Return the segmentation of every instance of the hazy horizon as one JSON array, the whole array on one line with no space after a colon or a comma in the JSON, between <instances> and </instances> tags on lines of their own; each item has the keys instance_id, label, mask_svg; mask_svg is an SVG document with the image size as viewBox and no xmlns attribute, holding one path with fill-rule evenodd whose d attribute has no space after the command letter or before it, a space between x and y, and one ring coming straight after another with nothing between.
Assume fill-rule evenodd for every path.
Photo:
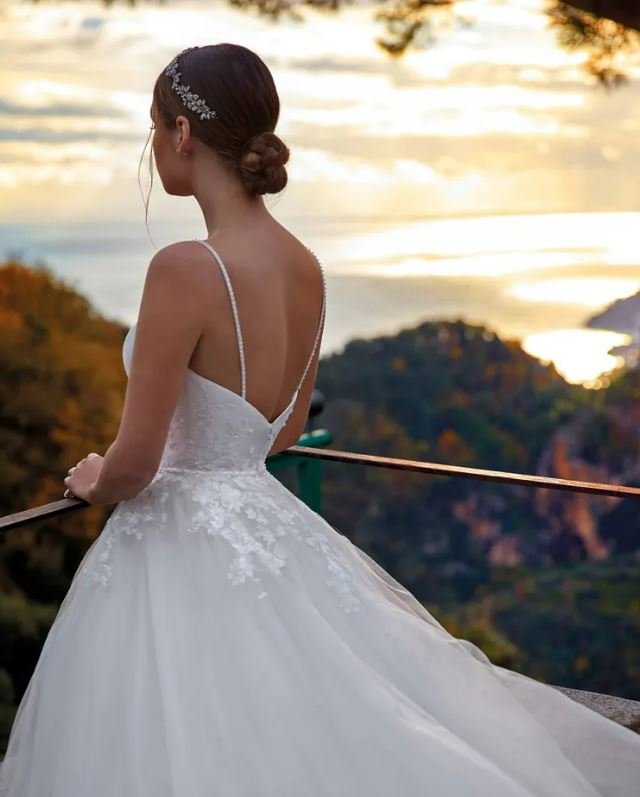
<instances>
[{"instance_id":1,"label":"hazy horizon","mask_svg":"<svg viewBox=\"0 0 640 797\"><path fill-rule=\"evenodd\" d=\"M554 362L569 379L587 381L616 363L606 351L627 338L601 330L583 330L585 320L611 302L640 290L640 257L634 234L639 225L635 168L640 150L640 110L637 71L626 86L608 93L589 80L580 65L584 55L562 51L548 28L540 0L459 2L457 8L476 21L443 32L432 45L394 61L374 45L383 29L373 21L373 6L362 3L331 16L304 9L305 23L271 22L224 5L192 0L164 5L110 6L89 2L28 3L6 0L0 10L0 243L3 255L20 252L28 263L40 259L87 295L99 310L130 324L135 318L146 267L155 250L148 239L137 178L138 161L148 134L150 94L155 77L177 51L190 44L232 40L256 50L272 69L283 107L277 131L291 148L289 184L281 195L265 199L275 216L322 257L329 279L329 307L322 353L340 349L349 338L386 334L431 318L459 318L489 326L502 336L521 340L526 351ZM156 180L150 203L150 230L156 245L205 234L196 203L166 196Z\"/></svg>"}]
</instances>

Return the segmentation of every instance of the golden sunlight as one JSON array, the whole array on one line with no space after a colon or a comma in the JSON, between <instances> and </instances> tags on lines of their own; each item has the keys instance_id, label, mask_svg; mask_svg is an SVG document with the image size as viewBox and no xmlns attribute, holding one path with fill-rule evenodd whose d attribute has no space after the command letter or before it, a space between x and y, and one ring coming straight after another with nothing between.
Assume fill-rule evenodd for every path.
<instances>
[{"instance_id":1,"label":"golden sunlight","mask_svg":"<svg viewBox=\"0 0 640 797\"><path fill-rule=\"evenodd\" d=\"M606 330L584 329L560 329L547 332L538 333L527 336L522 343L523 349L543 362L552 363L568 382L581 383L588 387L601 387L607 381L603 375L623 366L624 362L622 357L608 353L614 347L628 344L632 341L629 335Z\"/></svg>"},{"instance_id":2,"label":"golden sunlight","mask_svg":"<svg viewBox=\"0 0 640 797\"><path fill-rule=\"evenodd\" d=\"M599 308L618 299L629 297L640 289L640 279L609 279L604 277L593 279L576 278L572 279L552 279L540 281L514 283L509 289L510 294L517 298L527 301L580 304L593 308Z\"/></svg>"}]
</instances>

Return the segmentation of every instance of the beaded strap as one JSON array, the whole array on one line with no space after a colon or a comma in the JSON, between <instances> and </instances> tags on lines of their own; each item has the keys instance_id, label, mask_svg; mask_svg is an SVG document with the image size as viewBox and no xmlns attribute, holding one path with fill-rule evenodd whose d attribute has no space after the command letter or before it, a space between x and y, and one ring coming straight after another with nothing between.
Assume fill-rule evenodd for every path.
<instances>
[{"instance_id":1,"label":"beaded strap","mask_svg":"<svg viewBox=\"0 0 640 797\"><path fill-rule=\"evenodd\" d=\"M207 241L200 239L193 239L206 247L215 257L220 267L227 286L231 303L238 343L241 372L241 381L242 387L241 392L242 398L246 400L246 369L244 353L244 348L236 300L228 273L222 260L216 251ZM294 393L295 396L299 391L310 367L322 332L326 309L326 276L320 259L314 251L307 247L308 251L312 254L320 269L323 283L323 294L320 318L313 347L302 376Z\"/></svg>"},{"instance_id":2,"label":"beaded strap","mask_svg":"<svg viewBox=\"0 0 640 797\"><path fill-rule=\"evenodd\" d=\"M229 276L222 260L218 254L208 242L200 239L194 239L206 247L215 257L220 267L227 286L232 308L237 337L241 371L241 394L243 399L246 399L246 370L244 354L244 348L236 301Z\"/></svg>"},{"instance_id":3,"label":"beaded strap","mask_svg":"<svg viewBox=\"0 0 640 797\"><path fill-rule=\"evenodd\" d=\"M319 341L323 326L325 316L326 296L326 278L323 266L317 254L307 246L308 251L313 255L320 269L323 283L323 294L320 318L315 340L309 359L301 379L296 390L296 394L299 391L310 367Z\"/></svg>"}]
</instances>

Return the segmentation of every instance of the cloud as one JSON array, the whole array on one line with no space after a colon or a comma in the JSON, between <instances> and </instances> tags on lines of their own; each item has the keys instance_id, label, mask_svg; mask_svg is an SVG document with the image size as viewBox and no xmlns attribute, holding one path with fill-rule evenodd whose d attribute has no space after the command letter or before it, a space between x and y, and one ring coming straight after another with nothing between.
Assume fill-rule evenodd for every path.
<instances>
[{"instance_id":1,"label":"cloud","mask_svg":"<svg viewBox=\"0 0 640 797\"><path fill-rule=\"evenodd\" d=\"M276 68L284 68L293 70L297 72L310 72L316 74L329 73L341 75L347 73L365 75L384 75L392 85L401 86L425 86L424 76L405 62L371 57L362 57L356 58L343 54L331 55L325 54L320 56L310 57L295 57L291 58L279 57L270 59L270 63Z\"/></svg>"},{"instance_id":2,"label":"cloud","mask_svg":"<svg viewBox=\"0 0 640 797\"><path fill-rule=\"evenodd\" d=\"M102 28L105 24L104 18L97 17L86 17L80 21L80 27L84 30L89 30L94 31Z\"/></svg>"},{"instance_id":3,"label":"cloud","mask_svg":"<svg viewBox=\"0 0 640 797\"><path fill-rule=\"evenodd\" d=\"M140 132L96 130L91 129L75 131L63 130L52 130L44 128L29 127L25 128L0 128L0 142L7 141L13 141L66 144L76 142L108 140L116 141L137 142L141 141Z\"/></svg>"},{"instance_id":4,"label":"cloud","mask_svg":"<svg viewBox=\"0 0 640 797\"><path fill-rule=\"evenodd\" d=\"M27 104L0 98L0 115L16 117L72 117L81 118L85 117L98 118L103 118L107 115L125 118L127 114L124 109L112 107L105 108L101 105L92 105L83 103L67 102L52 102L39 105Z\"/></svg>"}]
</instances>

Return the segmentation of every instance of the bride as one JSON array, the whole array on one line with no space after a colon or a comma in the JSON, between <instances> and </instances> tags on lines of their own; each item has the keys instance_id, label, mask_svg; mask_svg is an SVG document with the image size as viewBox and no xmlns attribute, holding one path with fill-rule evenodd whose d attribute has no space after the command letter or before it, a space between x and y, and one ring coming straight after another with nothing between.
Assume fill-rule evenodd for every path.
<instances>
[{"instance_id":1,"label":"bride","mask_svg":"<svg viewBox=\"0 0 640 797\"><path fill-rule=\"evenodd\" d=\"M289 151L275 132L280 104L271 74L258 55L239 45L221 44L183 50L156 79L151 107L154 157L166 192L196 198L208 230L207 239L177 242L157 252L149 265L138 320L125 339L123 357L129 379L118 437L102 457L92 452L68 472L65 495L117 506L80 565L47 638L15 720L0 777L1 797L450 797L636 797L640 790L640 737L574 701L552 687L493 664L474 644L451 636L405 588L281 484L266 468L265 458L296 443L306 424L325 316L326 280L319 259L268 213L261 196L284 188Z\"/></svg>"}]
</instances>

